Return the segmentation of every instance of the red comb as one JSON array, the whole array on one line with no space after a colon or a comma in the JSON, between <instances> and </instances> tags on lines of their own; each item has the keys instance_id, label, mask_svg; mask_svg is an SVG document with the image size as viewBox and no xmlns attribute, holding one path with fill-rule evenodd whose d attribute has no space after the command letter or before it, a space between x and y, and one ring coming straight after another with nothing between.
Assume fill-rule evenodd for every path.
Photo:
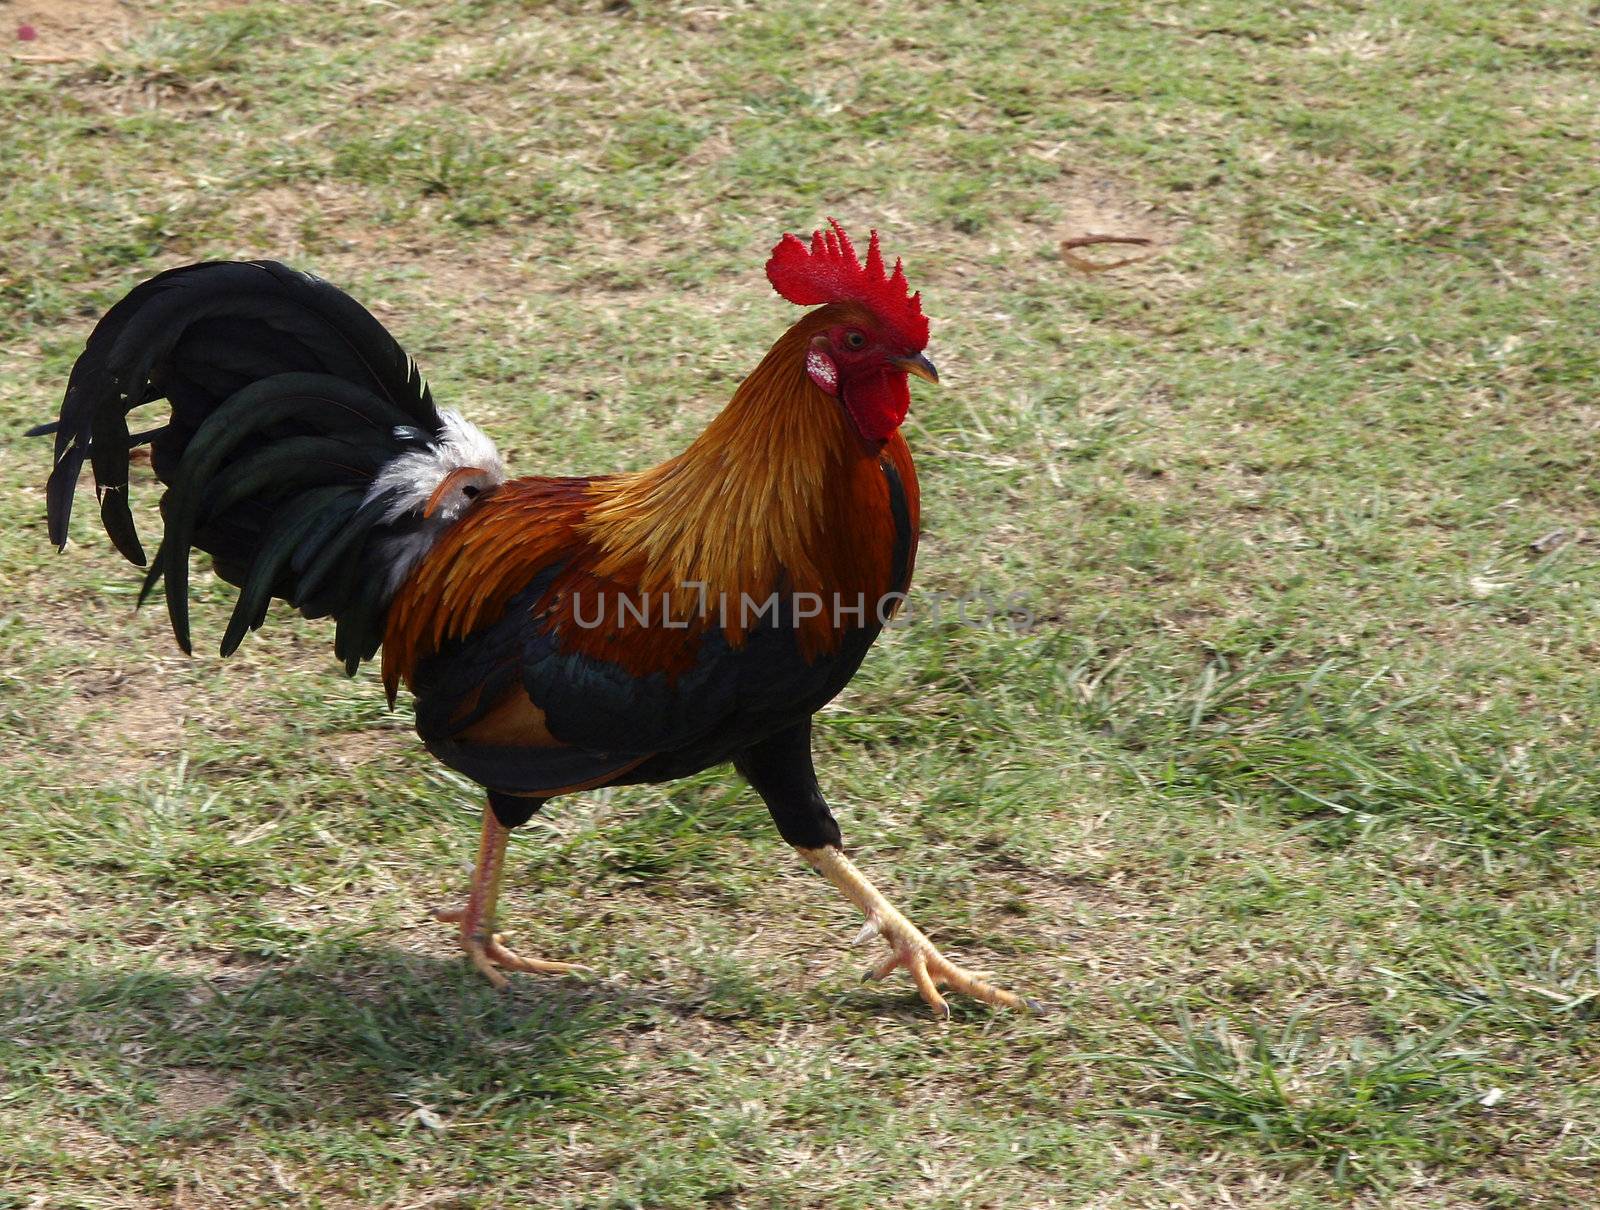
<instances>
[{"instance_id":1,"label":"red comb","mask_svg":"<svg viewBox=\"0 0 1600 1210\"><path fill-rule=\"evenodd\" d=\"M844 229L830 217L831 231L815 231L809 246L795 235L786 233L774 248L765 269L776 292L790 302L803 306L850 301L863 303L910 348L920 352L928 341L928 323L920 308L920 294L910 294L901 263L897 258L892 274L886 277L877 232L872 230L865 267L860 262Z\"/></svg>"}]
</instances>

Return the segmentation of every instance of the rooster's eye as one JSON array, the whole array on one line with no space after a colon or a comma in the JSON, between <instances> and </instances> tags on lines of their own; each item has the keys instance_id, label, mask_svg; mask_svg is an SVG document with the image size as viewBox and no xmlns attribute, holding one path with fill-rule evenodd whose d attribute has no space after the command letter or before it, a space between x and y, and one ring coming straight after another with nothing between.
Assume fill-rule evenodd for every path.
<instances>
[{"instance_id":1,"label":"rooster's eye","mask_svg":"<svg viewBox=\"0 0 1600 1210\"><path fill-rule=\"evenodd\" d=\"M847 347L852 350L858 350L864 347L866 339L860 331L854 330L850 330L845 334L844 341Z\"/></svg>"}]
</instances>

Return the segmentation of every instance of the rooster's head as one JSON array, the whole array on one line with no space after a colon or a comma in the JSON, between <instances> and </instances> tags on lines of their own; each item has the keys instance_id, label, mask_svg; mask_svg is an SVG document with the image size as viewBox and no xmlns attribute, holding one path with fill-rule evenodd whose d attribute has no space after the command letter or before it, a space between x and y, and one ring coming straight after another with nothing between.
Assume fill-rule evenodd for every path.
<instances>
[{"instance_id":1,"label":"rooster's head","mask_svg":"<svg viewBox=\"0 0 1600 1210\"><path fill-rule=\"evenodd\" d=\"M845 231L830 218L830 231L815 231L809 244L792 234L785 234L775 247L765 269L774 289L786 300L804 306L827 304L823 324L806 345L805 371L816 387L842 404L864 439L878 444L888 439L903 421L910 404L908 374L938 383L937 370L923 354L928 338L928 322L920 308L920 294L911 294L900 262L886 275L876 230L871 233L865 266L860 262Z\"/></svg>"}]
</instances>

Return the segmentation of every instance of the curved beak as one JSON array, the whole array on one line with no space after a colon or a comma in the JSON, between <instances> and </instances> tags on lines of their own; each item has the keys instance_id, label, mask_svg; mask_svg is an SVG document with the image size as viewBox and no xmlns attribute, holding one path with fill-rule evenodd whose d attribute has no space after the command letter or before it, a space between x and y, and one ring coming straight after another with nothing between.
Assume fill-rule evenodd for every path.
<instances>
[{"instance_id":1,"label":"curved beak","mask_svg":"<svg viewBox=\"0 0 1600 1210\"><path fill-rule=\"evenodd\" d=\"M938 385L939 377L936 367L921 353L911 357L888 359L890 364L909 374Z\"/></svg>"}]
</instances>

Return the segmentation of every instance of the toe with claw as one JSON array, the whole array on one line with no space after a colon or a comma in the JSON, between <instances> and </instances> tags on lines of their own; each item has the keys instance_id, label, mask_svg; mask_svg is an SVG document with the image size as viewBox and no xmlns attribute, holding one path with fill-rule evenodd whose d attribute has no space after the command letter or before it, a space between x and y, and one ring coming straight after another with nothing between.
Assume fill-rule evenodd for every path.
<instances>
[{"instance_id":1,"label":"toe with claw","mask_svg":"<svg viewBox=\"0 0 1600 1210\"><path fill-rule=\"evenodd\" d=\"M460 945L475 966L496 988L503 989L510 985L504 971L516 971L545 974L568 974L588 970L578 964L523 958L505 945L501 934L494 930L495 911L499 896L508 834L491 807L485 807L478 859L474 868L468 900L463 908L434 911L433 916L440 922L458 924Z\"/></svg>"},{"instance_id":2,"label":"toe with claw","mask_svg":"<svg viewBox=\"0 0 1600 1210\"><path fill-rule=\"evenodd\" d=\"M902 967L909 973L920 994L940 1017L948 1017L951 1010L939 990L940 985L999 1007L1038 1009L1037 1004L986 982L945 958L924 934L902 915L836 847L800 850L802 856L864 912L867 920L854 940L857 946L880 934L893 952L865 975L868 980L882 979Z\"/></svg>"},{"instance_id":3,"label":"toe with claw","mask_svg":"<svg viewBox=\"0 0 1600 1210\"><path fill-rule=\"evenodd\" d=\"M949 1018L949 1005L938 989L941 985L1000 1007L1015 1008L1032 1006L1015 994L993 986L945 958L921 931L902 917L897 921L883 921L869 917L869 924L862 929L881 933L892 949L892 953L867 972L863 981L880 981L902 967L908 972L922 997L940 1018Z\"/></svg>"},{"instance_id":4,"label":"toe with claw","mask_svg":"<svg viewBox=\"0 0 1600 1210\"><path fill-rule=\"evenodd\" d=\"M589 968L573 963L526 958L507 947L501 934L467 926L468 914L467 909L437 910L433 917L441 922L463 924L460 933L460 945L475 967L497 988L503 990L510 985L503 971L511 971L558 975L587 972Z\"/></svg>"}]
</instances>

